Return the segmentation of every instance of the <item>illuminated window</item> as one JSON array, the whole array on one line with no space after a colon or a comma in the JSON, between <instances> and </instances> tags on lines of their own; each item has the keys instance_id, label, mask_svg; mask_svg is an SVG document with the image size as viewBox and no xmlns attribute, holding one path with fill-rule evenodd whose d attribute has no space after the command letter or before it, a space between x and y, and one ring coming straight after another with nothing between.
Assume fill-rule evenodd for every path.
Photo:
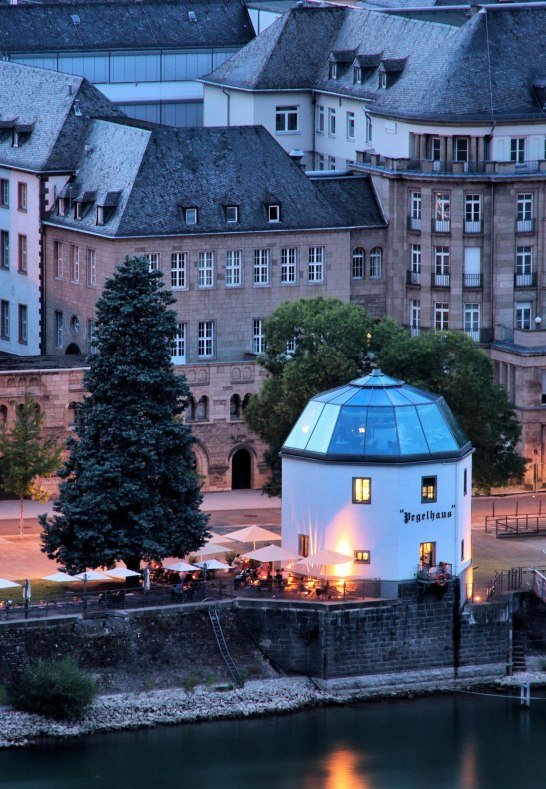
<instances>
[{"instance_id":1,"label":"illuminated window","mask_svg":"<svg viewBox=\"0 0 546 789\"><path fill-rule=\"evenodd\" d=\"M371 555L369 550L354 550L354 559L355 563L369 564Z\"/></svg>"},{"instance_id":2,"label":"illuminated window","mask_svg":"<svg viewBox=\"0 0 546 789\"><path fill-rule=\"evenodd\" d=\"M423 503L430 502L435 502L437 499L437 476L431 476L429 477L422 477L422 485L421 500Z\"/></svg>"},{"instance_id":3,"label":"illuminated window","mask_svg":"<svg viewBox=\"0 0 546 789\"><path fill-rule=\"evenodd\" d=\"M298 556L305 557L309 556L309 536L305 534L298 534Z\"/></svg>"},{"instance_id":4,"label":"illuminated window","mask_svg":"<svg viewBox=\"0 0 546 789\"><path fill-rule=\"evenodd\" d=\"M353 478L353 503L358 503L371 504L371 478Z\"/></svg>"}]
</instances>

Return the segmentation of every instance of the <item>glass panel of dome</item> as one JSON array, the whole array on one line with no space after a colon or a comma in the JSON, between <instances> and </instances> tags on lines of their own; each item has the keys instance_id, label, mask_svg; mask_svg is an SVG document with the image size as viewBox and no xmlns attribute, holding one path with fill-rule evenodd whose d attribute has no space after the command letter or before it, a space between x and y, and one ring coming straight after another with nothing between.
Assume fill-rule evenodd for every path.
<instances>
[{"instance_id":1,"label":"glass panel of dome","mask_svg":"<svg viewBox=\"0 0 546 789\"><path fill-rule=\"evenodd\" d=\"M385 393L388 397L391 403L396 406L405 406L410 405L412 401L406 396L405 397L405 392L395 388L389 388L385 390Z\"/></svg>"},{"instance_id":2,"label":"glass panel of dome","mask_svg":"<svg viewBox=\"0 0 546 789\"><path fill-rule=\"evenodd\" d=\"M318 420L306 447L307 451L322 453L326 453L339 413L339 407L331 404L326 404Z\"/></svg>"},{"instance_id":3,"label":"glass panel of dome","mask_svg":"<svg viewBox=\"0 0 546 789\"><path fill-rule=\"evenodd\" d=\"M340 408L339 416L335 426L331 441L328 450L331 454L356 455L362 455L364 450L364 443L366 435L366 429L367 409L363 408L353 408L345 406Z\"/></svg>"},{"instance_id":4,"label":"glass panel of dome","mask_svg":"<svg viewBox=\"0 0 546 789\"><path fill-rule=\"evenodd\" d=\"M369 404L372 393L374 390L370 388L353 388L353 396L347 401L347 405L353 406L366 406Z\"/></svg>"},{"instance_id":5,"label":"glass panel of dome","mask_svg":"<svg viewBox=\"0 0 546 789\"><path fill-rule=\"evenodd\" d=\"M368 418L366 428L366 436L365 455L379 455L384 456L397 455L400 453L398 441L396 425L394 415L394 409L391 407L372 407L368 409Z\"/></svg>"},{"instance_id":6,"label":"glass panel of dome","mask_svg":"<svg viewBox=\"0 0 546 789\"><path fill-rule=\"evenodd\" d=\"M332 404L336 404L343 405L354 395L355 391L355 387L351 387L338 393L338 396L334 398L330 401Z\"/></svg>"},{"instance_id":7,"label":"glass panel of dome","mask_svg":"<svg viewBox=\"0 0 546 789\"><path fill-rule=\"evenodd\" d=\"M352 391L353 387L348 386L341 389L339 387L333 390L330 390L316 396L314 399L320 402L329 402L340 396L341 393L347 391Z\"/></svg>"},{"instance_id":8,"label":"glass panel of dome","mask_svg":"<svg viewBox=\"0 0 546 789\"><path fill-rule=\"evenodd\" d=\"M413 404L419 404L430 403L433 398L432 396L426 396L419 390L409 385L404 385L404 393Z\"/></svg>"},{"instance_id":9,"label":"glass panel of dome","mask_svg":"<svg viewBox=\"0 0 546 789\"><path fill-rule=\"evenodd\" d=\"M395 410L395 414L397 423L400 451L402 455L409 455L428 454L429 450L416 410L414 406L400 407Z\"/></svg>"},{"instance_id":10,"label":"glass panel of dome","mask_svg":"<svg viewBox=\"0 0 546 789\"><path fill-rule=\"evenodd\" d=\"M445 402L442 400L438 402L438 407L456 439L460 447L462 447L469 442L469 440Z\"/></svg>"},{"instance_id":11,"label":"glass panel of dome","mask_svg":"<svg viewBox=\"0 0 546 789\"><path fill-rule=\"evenodd\" d=\"M458 446L436 403L426 405L416 406L425 435L431 453L437 453L457 450Z\"/></svg>"},{"instance_id":12,"label":"glass panel of dome","mask_svg":"<svg viewBox=\"0 0 546 789\"><path fill-rule=\"evenodd\" d=\"M285 445L287 448L300 449L304 449L323 409L324 405L315 401L310 401L306 407L286 440Z\"/></svg>"},{"instance_id":13,"label":"glass panel of dome","mask_svg":"<svg viewBox=\"0 0 546 789\"><path fill-rule=\"evenodd\" d=\"M372 393L370 401L370 406L390 406L391 402L385 390L378 388L372 389Z\"/></svg>"}]
</instances>

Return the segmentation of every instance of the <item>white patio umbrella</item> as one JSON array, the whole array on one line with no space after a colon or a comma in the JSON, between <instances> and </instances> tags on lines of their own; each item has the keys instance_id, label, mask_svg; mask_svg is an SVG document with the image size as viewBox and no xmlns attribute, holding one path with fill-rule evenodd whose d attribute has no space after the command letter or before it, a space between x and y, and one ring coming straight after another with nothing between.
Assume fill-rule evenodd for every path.
<instances>
[{"instance_id":1,"label":"white patio umbrella","mask_svg":"<svg viewBox=\"0 0 546 789\"><path fill-rule=\"evenodd\" d=\"M42 577L42 580L45 580L54 582L59 583L73 582L76 580L80 580L62 571L58 571L58 572Z\"/></svg>"},{"instance_id":2,"label":"white patio umbrella","mask_svg":"<svg viewBox=\"0 0 546 789\"><path fill-rule=\"evenodd\" d=\"M13 588L22 586L19 583L11 581L7 579L0 578L0 589Z\"/></svg>"},{"instance_id":3,"label":"white patio umbrella","mask_svg":"<svg viewBox=\"0 0 546 789\"><path fill-rule=\"evenodd\" d=\"M196 563L200 568L208 570L227 570L231 569L229 565L225 563L212 558L203 562Z\"/></svg>"},{"instance_id":4,"label":"white patio umbrella","mask_svg":"<svg viewBox=\"0 0 546 789\"><path fill-rule=\"evenodd\" d=\"M213 531L211 531L211 537L209 538L208 543L224 543L222 542L229 543L234 541L228 535L223 535Z\"/></svg>"},{"instance_id":5,"label":"white patio umbrella","mask_svg":"<svg viewBox=\"0 0 546 789\"><path fill-rule=\"evenodd\" d=\"M140 576L141 573L122 567L118 567L111 570L105 570L106 575L110 577L116 578L123 579L130 577Z\"/></svg>"},{"instance_id":6,"label":"white patio umbrella","mask_svg":"<svg viewBox=\"0 0 546 789\"><path fill-rule=\"evenodd\" d=\"M108 575L95 570L86 570L85 572L75 575L74 579L82 581L84 585L83 590L84 598L86 597L87 585L88 581L103 580L111 580Z\"/></svg>"},{"instance_id":7,"label":"white patio umbrella","mask_svg":"<svg viewBox=\"0 0 546 789\"><path fill-rule=\"evenodd\" d=\"M316 566L325 564L328 565L332 565L345 564L353 561L353 557L328 549L324 549L308 556L303 559L300 563L312 566Z\"/></svg>"},{"instance_id":8,"label":"white patio umbrella","mask_svg":"<svg viewBox=\"0 0 546 789\"><path fill-rule=\"evenodd\" d=\"M263 562L273 562L277 561L284 562L297 562L302 558L295 553L287 550L279 546L274 545L271 545L243 554L243 557Z\"/></svg>"},{"instance_id":9,"label":"white patio umbrella","mask_svg":"<svg viewBox=\"0 0 546 789\"><path fill-rule=\"evenodd\" d=\"M229 539L241 542L252 542L254 551L256 547L256 542L261 542L280 541L282 536L258 525L251 525L228 533Z\"/></svg>"},{"instance_id":10,"label":"white patio umbrella","mask_svg":"<svg viewBox=\"0 0 546 789\"><path fill-rule=\"evenodd\" d=\"M161 565L166 569L177 572L186 572L195 570L195 566L185 561L179 560L177 561L168 563Z\"/></svg>"},{"instance_id":11,"label":"white patio umbrella","mask_svg":"<svg viewBox=\"0 0 546 789\"><path fill-rule=\"evenodd\" d=\"M225 553L229 551L229 548L222 547L219 545L209 542L203 546L190 552L192 556L193 555L200 557Z\"/></svg>"},{"instance_id":12,"label":"white patio umbrella","mask_svg":"<svg viewBox=\"0 0 546 789\"><path fill-rule=\"evenodd\" d=\"M150 581L150 568L146 567L143 572L143 588L145 592L149 591L151 586Z\"/></svg>"}]
</instances>

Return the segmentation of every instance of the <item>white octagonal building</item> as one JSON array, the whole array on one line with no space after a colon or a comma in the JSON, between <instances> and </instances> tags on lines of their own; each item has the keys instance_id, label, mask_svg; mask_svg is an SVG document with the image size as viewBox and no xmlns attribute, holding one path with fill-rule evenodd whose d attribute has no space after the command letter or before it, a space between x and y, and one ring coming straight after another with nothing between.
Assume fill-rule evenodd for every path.
<instances>
[{"instance_id":1,"label":"white octagonal building","mask_svg":"<svg viewBox=\"0 0 546 789\"><path fill-rule=\"evenodd\" d=\"M282 544L285 549L307 556L328 549L352 557L352 561L326 568L327 575L357 579L381 579L382 595L391 593L398 582L442 574L460 576L469 568L471 561L471 461L473 449L443 398L389 377L377 370L340 388L316 395L309 401L282 448Z\"/></svg>"}]
</instances>

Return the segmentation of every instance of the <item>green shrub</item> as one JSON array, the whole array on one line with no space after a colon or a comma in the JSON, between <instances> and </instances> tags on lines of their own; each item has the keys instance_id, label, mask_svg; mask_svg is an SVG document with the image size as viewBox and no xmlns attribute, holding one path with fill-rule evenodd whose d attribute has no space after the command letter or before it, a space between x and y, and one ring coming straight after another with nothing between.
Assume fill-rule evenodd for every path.
<instances>
[{"instance_id":1,"label":"green shrub","mask_svg":"<svg viewBox=\"0 0 546 789\"><path fill-rule=\"evenodd\" d=\"M13 703L17 709L54 718L71 720L81 718L91 704L96 693L96 687L92 678L78 667L71 658L58 661L40 660L23 670L15 687L13 695Z\"/></svg>"},{"instance_id":2,"label":"green shrub","mask_svg":"<svg viewBox=\"0 0 546 789\"><path fill-rule=\"evenodd\" d=\"M184 677L183 682L183 687L186 691L190 693L194 691L195 687L198 685L199 681L197 677L193 674L189 674Z\"/></svg>"}]
</instances>

